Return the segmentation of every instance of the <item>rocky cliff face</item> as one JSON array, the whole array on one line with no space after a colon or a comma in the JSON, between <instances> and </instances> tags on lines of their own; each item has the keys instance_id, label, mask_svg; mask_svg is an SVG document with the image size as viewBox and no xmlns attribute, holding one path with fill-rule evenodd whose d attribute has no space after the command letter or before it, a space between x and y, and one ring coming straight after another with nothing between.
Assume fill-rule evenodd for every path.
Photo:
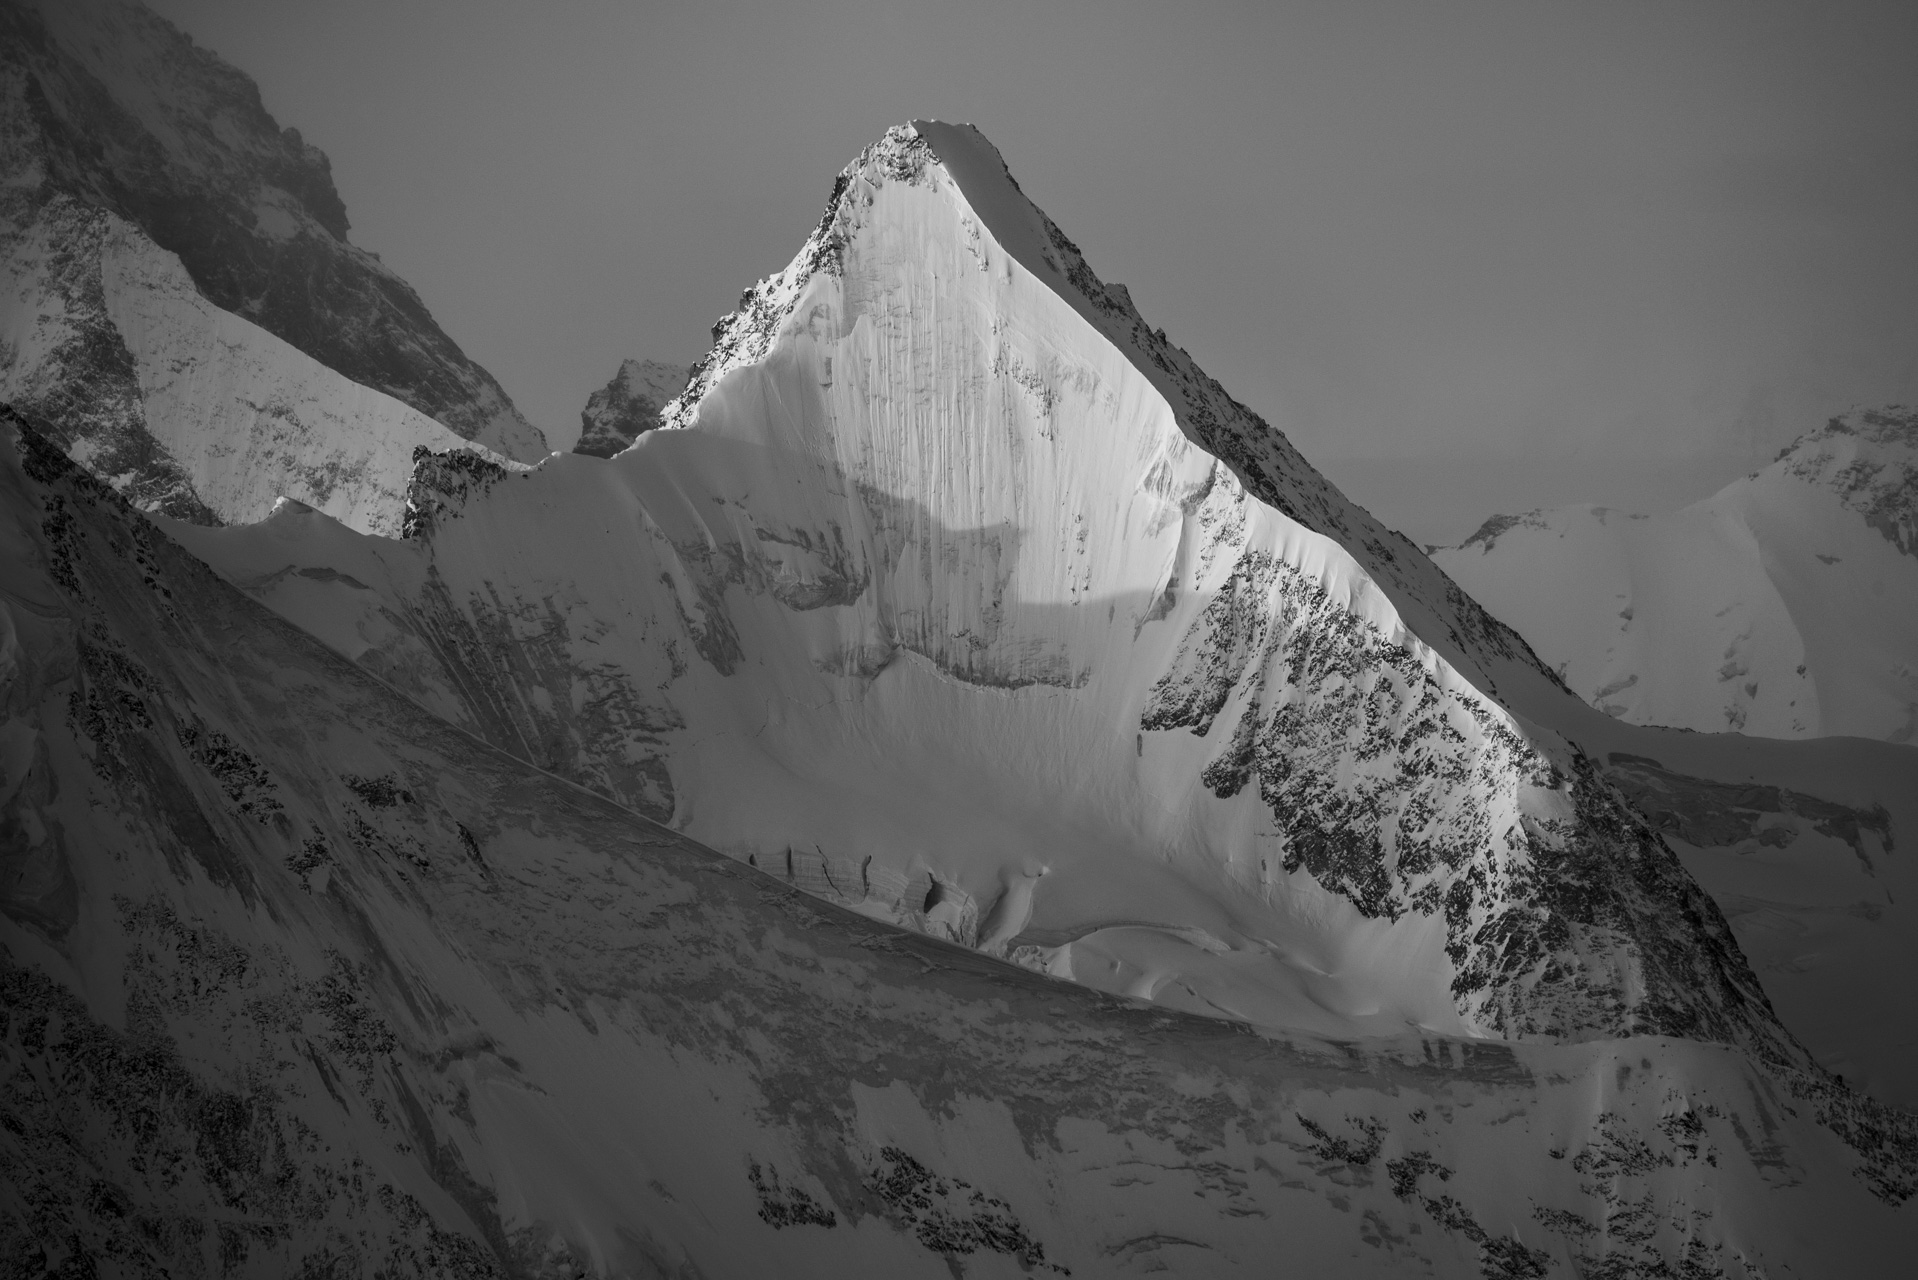
<instances>
[{"instance_id":1,"label":"rocky cliff face","mask_svg":"<svg viewBox=\"0 0 1918 1280\"><path fill-rule=\"evenodd\" d=\"M412 290L369 254L348 242L346 217L323 155L271 120L253 83L138 5L111 0L45 4L11 0L0 7L0 240L11 277L0 366L8 396L101 467L130 495L183 518L245 519L203 490L219 482L180 458L126 348L131 344L99 279L103 237L136 244L134 254L169 261L211 307L241 319L347 384L368 388L441 425L442 439L470 439L504 456L531 461L545 453L544 439L515 410L495 382L442 333Z\"/></svg>"},{"instance_id":2,"label":"rocky cliff face","mask_svg":"<svg viewBox=\"0 0 1918 1280\"><path fill-rule=\"evenodd\" d=\"M35 211L32 221L0 239L0 394L79 461L145 509L203 524L260 521L282 497L308 505L365 532L393 536L402 526L412 449L463 450L515 467L396 400L348 380L257 326L206 301L175 257L113 213L58 195Z\"/></svg>"},{"instance_id":3,"label":"rocky cliff face","mask_svg":"<svg viewBox=\"0 0 1918 1280\"><path fill-rule=\"evenodd\" d=\"M660 426L662 409L685 390L690 372L686 367L650 361L626 360L609 384L593 393L581 415L582 430L573 452L608 458L630 446L639 435Z\"/></svg>"},{"instance_id":4,"label":"rocky cliff face","mask_svg":"<svg viewBox=\"0 0 1918 1280\"><path fill-rule=\"evenodd\" d=\"M1587 506L1495 518L1462 546L1435 554L1442 565L1529 639L1577 691L1608 713L1638 722L1783 737L1862 736L1907 743L1918 729L1918 413L1896 406L1851 412L1796 440L1768 467L1681 511L1646 517Z\"/></svg>"}]
</instances>

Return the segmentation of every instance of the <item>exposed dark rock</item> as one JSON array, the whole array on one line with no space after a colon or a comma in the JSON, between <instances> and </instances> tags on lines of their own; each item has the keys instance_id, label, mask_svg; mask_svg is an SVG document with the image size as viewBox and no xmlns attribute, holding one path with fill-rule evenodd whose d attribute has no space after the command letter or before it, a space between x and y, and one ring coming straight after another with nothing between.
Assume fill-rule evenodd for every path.
<instances>
[{"instance_id":1,"label":"exposed dark rock","mask_svg":"<svg viewBox=\"0 0 1918 1280\"><path fill-rule=\"evenodd\" d=\"M1608 758L1607 776L1658 829L1693 845L1707 848L1724 847L1746 840L1773 846L1789 843L1795 834L1790 827L1771 824L1766 820L1787 814L1807 820L1818 833L1843 840L1868 867L1874 854L1864 836L1875 836L1879 852L1892 851L1891 818L1883 808L1860 810L1776 786L1726 783L1675 773L1650 758L1614 752Z\"/></svg>"},{"instance_id":2,"label":"exposed dark rock","mask_svg":"<svg viewBox=\"0 0 1918 1280\"><path fill-rule=\"evenodd\" d=\"M1443 914L1459 1011L1506 1035L1669 1034L1758 1043L1761 1053L1796 1054L1771 1021L1768 1004L1716 906L1691 880L1672 853L1581 756L1562 770L1481 701L1441 685L1424 665L1283 561L1251 551L1188 631L1141 713L1143 731L1183 728L1205 737L1230 704L1241 709L1201 780L1219 796L1233 796L1255 781L1285 841L1284 870L1303 870L1372 918ZM1563 791L1572 816L1542 822L1520 817L1514 803L1518 787ZM1635 955L1644 967L1629 986L1587 958L1597 949Z\"/></svg>"},{"instance_id":3,"label":"exposed dark rock","mask_svg":"<svg viewBox=\"0 0 1918 1280\"><path fill-rule=\"evenodd\" d=\"M1025 1269L1041 1268L1057 1274L1071 1275L1069 1268L1047 1263L1043 1244L1031 1238L1007 1202L983 1193L964 1180L938 1175L898 1147L881 1147L865 1184L929 1251L961 1257L983 1250L1009 1255Z\"/></svg>"},{"instance_id":4,"label":"exposed dark rock","mask_svg":"<svg viewBox=\"0 0 1918 1280\"><path fill-rule=\"evenodd\" d=\"M775 1229L799 1226L817 1226L830 1229L837 1225L837 1215L831 1208L819 1205L804 1188L784 1186L776 1170L765 1168L755 1162L749 1166L748 1178L759 1201L758 1217Z\"/></svg>"},{"instance_id":5,"label":"exposed dark rock","mask_svg":"<svg viewBox=\"0 0 1918 1280\"><path fill-rule=\"evenodd\" d=\"M260 325L348 378L392 395L464 435L526 462L545 455L544 437L521 417L496 382L441 331L416 293L374 255L348 242L348 221L325 155L268 114L253 81L141 6L121 0L12 0L0 5L0 164L25 181L0 196L0 216L21 224L40 206L62 195L123 217L179 258L207 299Z\"/></svg>"},{"instance_id":6,"label":"exposed dark rock","mask_svg":"<svg viewBox=\"0 0 1918 1280\"><path fill-rule=\"evenodd\" d=\"M685 389L690 371L685 367L650 361L626 360L610 383L593 393L581 415L582 431L572 452L608 458L628 448L638 436L661 425L661 410Z\"/></svg>"},{"instance_id":7,"label":"exposed dark rock","mask_svg":"<svg viewBox=\"0 0 1918 1280\"><path fill-rule=\"evenodd\" d=\"M508 475L506 469L476 453L465 450L436 452L424 446L417 446L413 456L413 469L407 492L407 507L401 537L410 539L426 535L442 521L455 517L465 502L475 494L482 494Z\"/></svg>"},{"instance_id":8,"label":"exposed dark rock","mask_svg":"<svg viewBox=\"0 0 1918 1280\"><path fill-rule=\"evenodd\" d=\"M1825 428L1797 439L1778 456L1792 475L1830 490L1903 554L1918 556L1918 410L1899 404L1855 411L1830 420Z\"/></svg>"}]
</instances>

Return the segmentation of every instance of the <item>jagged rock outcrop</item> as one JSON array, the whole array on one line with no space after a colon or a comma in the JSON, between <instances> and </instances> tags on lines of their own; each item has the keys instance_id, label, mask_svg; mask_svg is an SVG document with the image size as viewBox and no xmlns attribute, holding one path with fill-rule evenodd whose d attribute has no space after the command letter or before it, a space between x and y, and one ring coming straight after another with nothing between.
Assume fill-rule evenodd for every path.
<instances>
[{"instance_id":1,"label":"jagged rock outcrop","mask_svg":"<svg viewBox=\"0 0 1918 1280\"><path fill-rule=\"evenodd\" d=\"M531 462L547 451L495 382L440 331L414 292L372 255L352 245L325 157L265 113L255 85L144 8L121 0L6 1L0 13L0 392L136 501L169 514L202 521L256 519L282 492L366 527L397 525L406 459L416 443L442 449L469 439L493 454ZM211 414L217 421L178 422L184 412Z\"/></svg>"},{"instance_id":2,"label":"jagged rock outcrop","mask_svg":"<svg viewBox=\"0 0 1918 1280\"><path fill-rule=\"evenodd\" d=\"M1580 694L1608 713L1638 723L1785 737L1854 735L1908 743L1918 727L1918 411L1892 406L1848 413L1791 443L1771 465L1680 511L1646 517L1586 505L1493 518L1463 545L1434 553L1448 572L1519 630Z\"/></svg>"},{"instance_id":3,"label":"jagged rock outcrop","mask_svg":"<svg viewBox=\"0 0 1918 1280\"><path fill-rule=\"evenodd\" d=\"M639 435L660 426L662 409L685 390L690 372L686 367L650 361L626 360L610 383L593 393L581 415L581 434L572 452L608 458L630 446Z\"/></svg>"}]
</instances>

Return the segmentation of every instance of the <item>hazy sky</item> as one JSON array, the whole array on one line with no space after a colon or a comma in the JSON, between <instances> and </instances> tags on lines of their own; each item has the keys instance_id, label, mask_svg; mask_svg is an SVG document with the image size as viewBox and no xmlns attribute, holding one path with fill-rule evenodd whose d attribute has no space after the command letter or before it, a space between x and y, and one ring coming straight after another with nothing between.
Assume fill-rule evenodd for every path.
<instances>
[{"instance_id":1,"label":"hazy sky","mask_svg":"<svg viewBox=\"0 0 1918 1280\"><path fill-rule=\"evenodd\" d=\"M1918 3L1245 3L914 3L907 0L667 4L578 0L152 0L158 10L260 81L268 108L328 152L359 242L415 284L443 325L563 447L586 396L629 355L690 362L742 288L788 262L818 217L836 172L890 124L921 116L974 121L999 145L1026 191L1079 243L1100 275L1125 282L1144 314L1337 477L1394 474L1493 485L1484 501L1630 500L1596 489L1715 484L1845 406L1918 396Z\"/></svg>"}]
</instances>

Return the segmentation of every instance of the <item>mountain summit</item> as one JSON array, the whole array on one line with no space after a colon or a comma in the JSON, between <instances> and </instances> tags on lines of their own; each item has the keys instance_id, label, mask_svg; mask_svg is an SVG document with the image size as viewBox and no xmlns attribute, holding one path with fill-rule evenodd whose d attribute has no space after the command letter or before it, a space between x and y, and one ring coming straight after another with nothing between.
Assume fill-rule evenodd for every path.
<instances>
[{"instance_id":1,"label":"mountain summit","mask_svg":"<svg viewBox=\"0 0 1918 1280\"><path fill-rule=\"evenodd\" d=\"M317 634L351 634L349 653L503 748L861 911L1111 990L1202 1012L1338 1034L1394 1034L1410 1026L1497 1038L1687 1035L1793 1056L1713 904L1576 747L1501 703L1500 687L1572 704L1531 656L1411 547L1352 505L1093 273L1067 237L1024 198L993 147L971 127L924 123L892 130L840 175L824 219L787 270L749 290L663 422L612 461L561 457L517 479L460 477L420 536L401 548L341 539L310 524L193 538L188 544ZM626 549L583 561L581 545Z\"/></svg>"}]
</instances>

